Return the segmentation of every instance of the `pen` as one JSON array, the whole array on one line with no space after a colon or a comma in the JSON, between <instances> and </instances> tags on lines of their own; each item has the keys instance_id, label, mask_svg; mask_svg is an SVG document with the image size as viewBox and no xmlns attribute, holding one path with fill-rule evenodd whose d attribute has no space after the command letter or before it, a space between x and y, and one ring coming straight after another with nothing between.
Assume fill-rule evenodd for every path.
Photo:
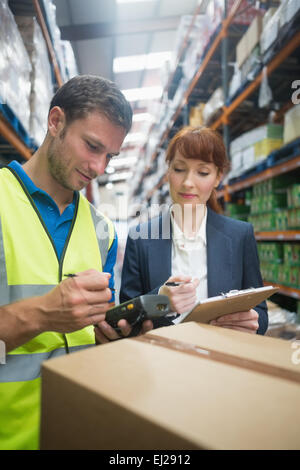
<instances>
[{"instance_id":1,"label":"pen","mask_svg":"<svg viewBox=\"0 0 300 470\"><path fill-rule=\"evenodd\" d=\"M75 274L66 274L65 277L69 277L69 278L78 276ZM113 292L115 292L117 291L113 288L111 288L109 289Z\"/></svg>"},{"instance_id":2,"label":"pen","mask_svg":"<svg viewBox=\"0 0 300 470\"><path fill-rule=\"evenodd\" d=\"M178 286L188 283L189 281L187 282L166 282L165 285L168 286Z\"/></svg>"}]
</instances>

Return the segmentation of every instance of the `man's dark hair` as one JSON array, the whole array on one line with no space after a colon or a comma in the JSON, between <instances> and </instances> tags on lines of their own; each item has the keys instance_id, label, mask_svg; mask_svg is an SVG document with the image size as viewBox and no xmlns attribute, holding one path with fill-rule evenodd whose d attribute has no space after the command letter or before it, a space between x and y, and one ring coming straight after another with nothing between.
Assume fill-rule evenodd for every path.
<instances>
[{"instance_id":1,"label":"man's dark hair","mask_svg":"<svg viewBox=\"0 0 300 470\"><path fill-rule=\"evenodd\" d=\"M66 117L66 124L69 125L72 121L86 117L90 112L97 111L101 114L105 115L111 122L124 128L129 132L132 124L132 110L130 105L122 93L115 84L111 81L99 76L89 75L79 75L74 77L67 82L56 92L51 101L49 111L55 106L62 108Z\"/></svg>"}]
</instances>

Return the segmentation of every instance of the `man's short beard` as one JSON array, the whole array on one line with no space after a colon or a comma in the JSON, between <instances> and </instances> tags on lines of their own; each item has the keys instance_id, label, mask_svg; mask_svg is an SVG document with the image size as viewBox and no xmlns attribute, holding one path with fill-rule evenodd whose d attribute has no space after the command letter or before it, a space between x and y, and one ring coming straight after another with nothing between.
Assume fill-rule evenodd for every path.
<instances>
[{"instance_id":1,"label":"man's short beard","mask_svg":"<svg viewBox=\"0 0 300 470\"><path fill-rule=\"evenodd\" d=\"M55 145L55 139L52 140L49 146L48 151L48 165L49 171L52 177L62 186L66 189L74 191L74 188L70 186L68 182L66 177L67 173L63 158L62 153L59 149L60 149L63 143L66 132L66 126L61 132L58 138L60 141L58 145Z\"/></svg>"}]
</instances>

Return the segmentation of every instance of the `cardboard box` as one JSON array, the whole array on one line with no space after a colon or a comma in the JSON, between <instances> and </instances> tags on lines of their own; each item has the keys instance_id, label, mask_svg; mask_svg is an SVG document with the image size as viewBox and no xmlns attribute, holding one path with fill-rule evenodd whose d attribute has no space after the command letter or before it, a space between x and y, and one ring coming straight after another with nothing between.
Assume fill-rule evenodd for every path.
<instances>
[{"instance_id":1,"label":"cardboard box","mask_svg":"<svg viewBox=\"0 0 300 470\"><path fill-rule=\"evenodd\" d=\"M237 62L239 68L241 68L241 67L246 60L249 54L248 55L247 40L247 33L245 33L237 45L236 50L236 64Z\"/></svg>"},{"instance_id":2,"label":"cardboard box","mask_svg":"<svg viewBox=\"0 0 300 470\"><path fill-rule=\"evenodd\" d=\"M271 139L267 138L255 143L254 147L255 151L255 161L259 161L267 157L272 151L280 148L283 144L283 140L281 139Z\"/></svg>"},{"instance_id":3,"label":"cardboard box","mask_svg":"<svg viewBox=\"0 0 300 470\"><path fill-rule=\"evenodd\" d=\"M190 108L189 119L189 125L194 126L192 127L202 126L203 124L203 110L205 106L205 103L198 103L198 105Z\"/></svg>"},{"instance_id":4,"label":"cardboard box","mask_svg":"<svg viewBox=\"0 0 300 470\"><path fill-rule=\"evenodd\" d=\"M300 449L300 366L292 361L294 351L290 344L278 339L263 337L191 322L155 330L141 337L113 342L45 362L42 371L42 404L41 449L153 449Z\"/></svg>"},{"instance_id":5,"label":"cardboard box","mask_svg":"<svg viewBox=\"0 0 300 470\"><path fill-rule=\"evenodd\" d=\"M273 14L267 23L264 25L260 40L260 49L262 54L264 54L273 43L274 43L278 36L280 27L280 21L281 9L282 11L281 5L280 5Z\"/></svg>"},{"instance_id":6,"label":"cardboard box","mask_svg":"<svg viewBox=\"0 0 300 470\"><path fill-rule=\"evenodd\" d=\"M249 56L257 44L259 44L262 30L262 16L257 15L254 19L246 32L242 38L237 45L236 50L236 61L239 67L243 66L242 65Z\"/></svg>"},{"instance_id":7,"label":"cardboard box","mask_svg":"<svg viewBox=\"0 0 300 470\"><path fill-rule=\"evenodd\" d=\"M288 143L297 138L300 137L300 104L295 104L290 110L285 113L284 120L284 138L283 136L284 143ZM299 86L293 93L295 97L299 100Z\"/></svg>"},{"instance_id":8,"label":"cardboard box","mask_svg":"<svg viewBox=\"0 0 300 470\"><path fill-rule=\"evenodd\" d=\"M283 126L276 124L267 124L255 128L241 135L232 141L230 145L230 153L231 155L236 152L247 148L264 139L283 139Z\"/></svg>"}]
</instances>

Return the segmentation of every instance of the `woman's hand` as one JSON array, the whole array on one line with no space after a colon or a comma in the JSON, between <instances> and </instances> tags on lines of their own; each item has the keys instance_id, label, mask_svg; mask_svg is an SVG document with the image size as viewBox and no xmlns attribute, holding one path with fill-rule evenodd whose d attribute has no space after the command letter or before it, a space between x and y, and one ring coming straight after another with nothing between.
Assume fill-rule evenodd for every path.
<instances>
[{"instance_id":1,"label":"woman's hand","mask_svg":"<svg viewBox=\"0 0 300 470\"><path fill-rule=\"evenodd\" d=\"M223 315L217 319L210 322L211 325L223 327L249 333L255 334L257 331L259 326L258 319L258 313L253 309L249 310L251 311L241 312L236 313Z\"/></svg>"},{"instance_id":2,"label":"woman's hand","mask_svg":"<svg viewBox=\"0 0 300 470\"><path fill-rule=\"evenodd\" d=\"M196 293L196 289L200 281L197 279L192 280L192 277L184 276L172 276L165 282L179 282L183 284L176 286L170 286L164 285L159 289L159 294L168 296L170 302L171 310L174 312L181 314L190 311L195 305L197 300Z\"/></svg>"}]
</instances>

